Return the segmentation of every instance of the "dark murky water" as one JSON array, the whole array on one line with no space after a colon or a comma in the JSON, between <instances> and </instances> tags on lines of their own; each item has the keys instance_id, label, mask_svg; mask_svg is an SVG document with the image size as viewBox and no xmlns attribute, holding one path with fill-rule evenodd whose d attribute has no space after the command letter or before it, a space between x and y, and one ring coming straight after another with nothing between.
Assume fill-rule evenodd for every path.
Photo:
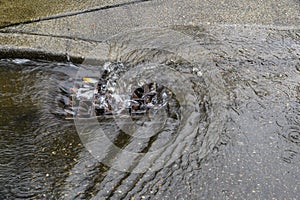
<instances>
[{"instance_id":1,"label":"dark murky water","mask_svg":"<svg viewBox=\"0 0 300 200\"><path fill-rule=\"evenodd\" d=\"M231 27L214 27L214 31L193 27L176 26L171 29L157 29L137 30L113 37L108 40L111 61L123 62L127 69L119 75L115 93L130 93L129 88L133 85L142 85L146 82L158 81L169 88L175 95L180 107L175 129L170 128L175 120L164 116L158 119L165 120L167 129L159 132L155 138L149 128L155 119L148 121L148 126L138 126L133 129L143 128L143 138L129 137L123 132L129 128L119 127L123 119L108 119L106 125L91 125L96 121L66 120L63 108L68 95L65 91L73 85L74 78L80 75L100 75L104 62L95 67L84 64L78 65L39 61L21 60L0 60L1 119L0 124L1 159L0 194L4 199L100 199L104 198L119 199L168 199L172 198L185 199L253 199L257 198L270 199L297 198L299 192L300 132L299 116L300 110L300 87L299 83L300 49L299 29L280 30L275 28ZM109 137L120 149L129 152L102 150L108 146L101 146L101 152L94 153L104 142L96 135L87 134L99 129L104 130ZM146 159L149 154L158 148L162 150L159 155Z\"/></svg>"}]
</instances>

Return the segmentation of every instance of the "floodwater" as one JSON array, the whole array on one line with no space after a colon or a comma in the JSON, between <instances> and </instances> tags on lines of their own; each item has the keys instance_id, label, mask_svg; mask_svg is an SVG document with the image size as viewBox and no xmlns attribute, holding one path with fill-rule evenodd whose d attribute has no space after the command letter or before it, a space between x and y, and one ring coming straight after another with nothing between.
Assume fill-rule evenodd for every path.
<instances>
[{"instance_id":1,"label":"floodwater","mask_svg":"<svg viewBox=\"0 0 300 200\"><path fill-rule=\"evenodd\" d=\"M82 64L61 63L20 59L5 59L0 61L0 102L1 108L0 119L0 196L4 199L214 199L296 199L299 193L300 149L300 78L300 47L299 30L294 28L280 29L264 27L214 27L214 33L202 27L184 26L177 26L166 29L141 29L119 34L107 40L110 49L109 59L92 66L87 61ZM107 119L67 119L63 108L68 99L69 89L84 76L100 76L108 60L114 64L123 64L126 70L114 74L117 78L113 90L118 95L129 95L133 87L138 87L146 83L157 82L166 87L173 93L175 115L158 114L146 119L134 120L117 116ZM135 126L125 126L128 121ZM91 54L99 52L97 48Z\"/></svg>"}]
</instances>

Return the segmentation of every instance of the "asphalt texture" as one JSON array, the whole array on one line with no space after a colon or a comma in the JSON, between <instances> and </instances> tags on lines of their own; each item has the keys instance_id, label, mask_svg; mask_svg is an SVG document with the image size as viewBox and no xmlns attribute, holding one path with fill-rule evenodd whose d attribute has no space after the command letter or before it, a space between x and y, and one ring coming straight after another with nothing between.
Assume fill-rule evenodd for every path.
<instances>
[{"instance_id":1,"label":"asphalt texture","mask_svg":"<svg viewBox=\"0 0 300 200\"><path fill-rule=\"evenodd\" d=\"M27 0L14 3L7 1L0 1L1 16L5 16L0 20L0 58L14 57L35 58L64 61L71 61L80 63L87 59L89 52L95 48L104 50L98 59L106 59L109 49L105 41L114 35L132 30L152 27L161 28L179 26L202 27L217 35L218 40L230 38L234 38L233 32L241 38L247 37L248 30L252 34L246 41L252 43L249 39L258 40L264 37L274 29L281 31L292 30L294 41L300 42L300 0L241 1L191 0L181 1L177 0L121 1L99 1L55 1L49 5L42 1L37 1L29 4ZM195 191L200 191L204 193L203 199L213 197L218 200L219 195L223 195L221 199L232 199L240 197L252 199L277 199L276 188L282 188L282 197L291 197L296 199L296 195L299 191L299 172L295 165L282 164L280 170L272 171L272 165L276 164L281 154L295 159L290 162L299 163L299 143L296 144L296 153L285 151L281 153L276 152L281 148L274 138L263 138L264 130L272 131L272 123L267 120L263 127L258 124L248 125L246 119L237 119L247 130L256 134L248 138L243 135L238 135L233 139L224 137L219 140L225 144L230 139L236 143L231 146L214 152L201 167L204 176L196 180L204 180L214 183L214 188L198 182L192 186L199 187ZM184 200L187 189L178 188L178 194L183 191L182 197ZM267 182L264 186L254 184L257 179L259 183ZM285 174L287 178L281 181L281 174ZM259 144L254 143L258 140L263 141ZM244 144L254 144L245 147ZM273 154L279 156L273 158ZM265 33L264 29L269 29ZM277 57L281 57L278 52Z\"/></svg>"}]
</instances>

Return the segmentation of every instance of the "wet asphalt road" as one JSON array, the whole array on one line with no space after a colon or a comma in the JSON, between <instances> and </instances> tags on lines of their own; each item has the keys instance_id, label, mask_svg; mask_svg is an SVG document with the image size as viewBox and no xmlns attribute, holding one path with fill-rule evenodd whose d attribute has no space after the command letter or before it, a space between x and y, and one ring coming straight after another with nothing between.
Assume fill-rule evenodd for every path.
<instances>
[{"instance_id":1,"label":"wet asphalt road","mask_svg":"<svg viewBox=\"0 0 300 200\"><path fill-rule=\"evenodd\" d=\"M133 4L122 4L126 1L108 1L104 4L95 2L73 4L69 6L59 3L61 10L45 8L37 5L40 11L32 14L15 18L6 17L1 23L0 36L0 52L7 52L7 49L21 49L25 52L37 50L64 55L67 53L78 57L84 56L100 42L105 40L118 33L146 27L171 27L175 25L183 25L188 26L187 31L191 36L200 35L203 31L218 41L226 41L221 45L217 46L221 52L216 61L224 71L234 70L224 76L232 89L229 95L238 96L244 102L235 102L234 110L229 111L230 116L215 148L200 162L191 162L187 165L180 163L175 164L172 168L162 171L160 176L144 177L141 182L145 185L144 189L139 185L130 189L128 195L118 194L119 190L112 190L111 198L128 197L166 199L173 198L188 199L297 199L300 191L299 172L300 157L299 140L299 97L297 98L297 84L299 80L300 2L295 0L251 2L247 1L231 2L217 1L170 1L137 1ZM20 12L13 3L9 5L4 1L0 1L0 9L11 13ZM89 163L90 156L85 152L80 153L82 165ZM276 96L276 89L286 92L288 97ZM269 44L270 49L275 49L273 54L261 46L256 45ZM209 46L209 38L203 41L212 52L215 44ZM268 81L271 79L278 82L271 82L273 91L268 90ZM126 177L128 181L140 179L134 175ZM102 9L104 6L117 4L121 6ZM182 162L191 160L188 156L182 158ZM101 191L98 194L99 199L105 191ZM105 189L109 188L109 184L103 184ZM107 48L104 44L103 50L106 54ZM81 187L74 187L77 193ZM28 10L32 9L32 5L28 5ZM246 84L252 83L256 88ZM190 27L205 27L199 29ZM26 24L17 24L21 22L26 22ZM30 54L23 54L30 58ZM198 154L191 154L192 158ZM248 91L253 89L253 94ZM259 70L264 66L265 70ZM244 94L244 90L249 92Z\"/></svg>"}]
</instances>

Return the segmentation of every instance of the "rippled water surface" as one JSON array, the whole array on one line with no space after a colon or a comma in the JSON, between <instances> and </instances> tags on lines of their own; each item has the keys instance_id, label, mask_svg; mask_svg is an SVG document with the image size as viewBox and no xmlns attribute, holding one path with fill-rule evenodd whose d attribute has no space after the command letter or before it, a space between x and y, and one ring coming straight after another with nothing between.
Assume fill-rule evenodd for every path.
<instances>
[{"instance_id":1,"label":"rippled water surface","mask_svg":"<svg viewBox=\"0 0 300 200\"><path fill-rule=\"evenodd\" d=\"M299 192L300 132L300 87L299 83L300 65L300 42L298 29L288 29L241 27L214 27L213 31L200 27L175 26L169 29L158 29L136 30L115 36L108 40L109 52L107 61L101 61L95 66L90 66L87 62L80 65L20 59L6 59L0 61L0 117L0 195L6 199L22 198L27 199L99 199L103 198L120 199L171 199L175 197L185 199L228 199L237 198L288 199L297 198ZM173 93L175 114L171 115L161 113L146 119L135 120L115 117L108 119L67 119L63 109L68 100L69 90L77 79L83 76L101 76L104 64L109 60L113 63L122 63L126 69L118 74L114 91L118 95L131 93L133 87L153 82L166 86ZM163 122L159 127L153 124ZM132 126L125 126L128 121Z\"/></svg>"}]
</instances>

